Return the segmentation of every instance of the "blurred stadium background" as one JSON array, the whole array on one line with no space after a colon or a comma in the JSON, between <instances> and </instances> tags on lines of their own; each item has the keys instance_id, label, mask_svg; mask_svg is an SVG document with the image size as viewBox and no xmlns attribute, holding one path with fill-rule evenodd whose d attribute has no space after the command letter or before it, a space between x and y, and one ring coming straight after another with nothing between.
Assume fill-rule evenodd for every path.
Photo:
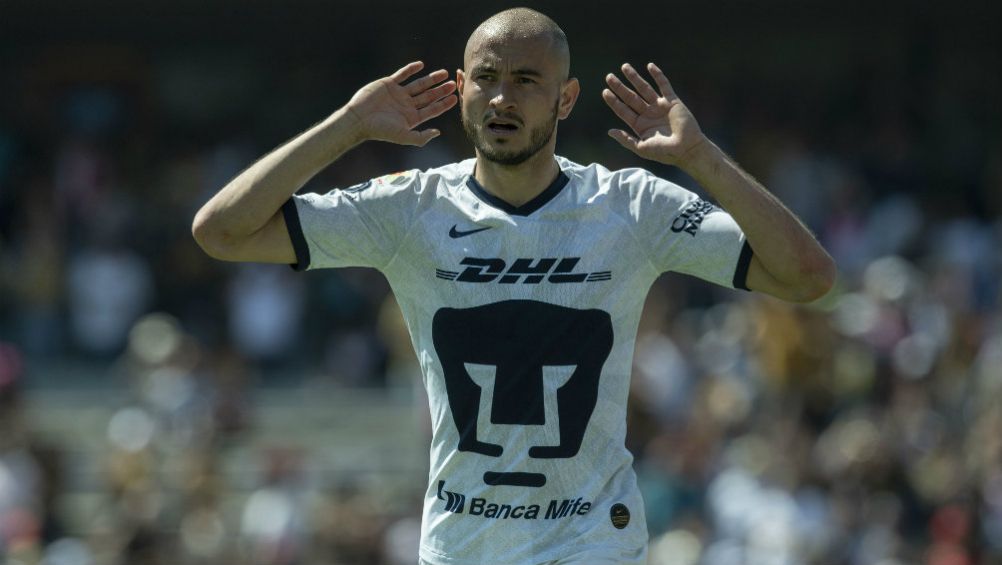
<instances>
[{"instance_id":1,"label":"blurred stadium background","mask_svg":"<svg viewBox=\"0 0 1002 565\"><path fill-rule=\"evenodd\" d=\"M332 112L363 84L417 58L452 70L460 65L465 37L479 21L509 4L426 2L413 4L214 0L210 2L0 0L0 553L9 565L413 564L427 467L428 418L411 347L384 279L363 269L296 274L284 266L223 264L202 255L189 235L191 218L208 197L258 156ZM1002 221L1001 3L997 2L783 2L533 3L565 28L584 93L571 119L561 124L558 152L576 161L646 167L693 188L677 171L639 162L604 135L617 120L599 101L603 75L623 62L659 61L706 131L805 220L839 261L838 290L817 304L800 308L667 274L652 290L637 344L629 441L648 506L652 565L985 565L1002 563ZM431 166L471 155L454 111L434 122L445 134L422 151L372 143L357 149L305 187L319 192L401 169Z\"/></svg>"}]
</instances>

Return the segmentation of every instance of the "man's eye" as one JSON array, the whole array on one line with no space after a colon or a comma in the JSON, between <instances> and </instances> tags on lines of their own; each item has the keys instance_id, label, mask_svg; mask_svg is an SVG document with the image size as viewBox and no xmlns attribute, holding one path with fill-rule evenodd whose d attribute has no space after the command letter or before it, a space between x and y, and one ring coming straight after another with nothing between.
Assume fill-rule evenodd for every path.
<instances>
[{"instance_id":1,"label":"man's eye","mask_svg":"<svg viewBox=\"0 0 1002 565\"><path fill-rule=\"evenodd\" d=\"M516 81L521 84L533 84L536 82L532 79L527 77L520 77L516 79Z\"/></svg>"}]
</instances>

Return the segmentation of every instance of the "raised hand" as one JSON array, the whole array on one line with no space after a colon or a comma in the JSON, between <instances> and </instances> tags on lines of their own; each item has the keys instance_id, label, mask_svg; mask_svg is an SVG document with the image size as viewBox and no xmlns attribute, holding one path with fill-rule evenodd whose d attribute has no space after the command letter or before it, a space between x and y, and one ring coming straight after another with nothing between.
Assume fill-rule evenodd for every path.
<instances>
[{"instance_id":1,"label":"raised hand","mask_svg":"<svg viewBox=\"0 0 1002 565\"><path fill-rule=\"evenodd\" d=\"M448 72L442 68L407 84L402 84L424 68L423 62L417 61L408 64L391 75L372 82L361 88L352 98L345 107L348 113L358 120L358 127L364 140L380 140L398 144L422 146L441 133L436 129L414 130L416 126L447 111L457 103L455 80L443 81L448 78Z\"/></svg>"},{"instance_id":2,"label":"raised hand","mask_svg":"<svg viewBox=\"0 0 1002 565\"><path fill-rule=\"evenodd\" d=\"M630 134L621 129L609 130L609 135L623 146L644 158L672 165L682 165L706 139L692 114L676 95L664 73L653 63L649 63L647 68L658 87L660 94L629 64L622 65L622 72L632 85L632 89L611 73L605 77L609 87L602 92L603 99L617 115L628 125L635 135Z\"/></svg>"}]
</instances>

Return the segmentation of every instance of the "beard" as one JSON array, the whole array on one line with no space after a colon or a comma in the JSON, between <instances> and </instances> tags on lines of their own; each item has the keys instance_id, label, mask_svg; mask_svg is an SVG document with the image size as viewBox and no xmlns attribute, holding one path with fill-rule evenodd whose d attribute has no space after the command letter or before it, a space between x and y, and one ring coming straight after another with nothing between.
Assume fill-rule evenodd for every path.
<instances>
[{"instance_id":1,"label":"beard","mask_svg":"<svg viewBox=\"0 0 1002 565\"><path fill-rule=\"evenodd\" d=\"M483 122L476 123L466 115L465 111L461 111L461 119L464 131L467 137L477 150L479 154L489 161L504 166L517 166L535 155L547 144L554 133L556 127L559 104L559 98L555 104L549 117L546 121L530 131L530 137L528 145L521 150L513 149L505 149L497 145L488 143L486 138L489 133L484 131Z\"/></svg>"}]
</instances>

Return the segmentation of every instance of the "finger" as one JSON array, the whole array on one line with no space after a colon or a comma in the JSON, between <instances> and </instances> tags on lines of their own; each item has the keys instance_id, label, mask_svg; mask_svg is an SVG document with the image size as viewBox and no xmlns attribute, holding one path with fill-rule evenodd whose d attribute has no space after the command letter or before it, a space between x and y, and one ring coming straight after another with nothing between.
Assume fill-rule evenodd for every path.
<instances>
[{"instance_id":1,"label":"finger","mask_svg":"<svg viewBox=\"0 0 1002 565\"><path fill-rule=\"evenodd\" d=\"M452 93L456 90L456 83L452 80L425 91L411 99L414 105L418 108L424 107Z\"/></svg>"},{"instance_id":2,"label":"finger","mask_svg":"<svg viewBox=\"0 0 1002 565\"><path fill-rule=\"evenodd\" d=\"M622 146L631 151L638 154L638 139L619 129L613 129L608 131L608 135L618 142Z\"/></svg>"},{"instance_id":3,"label":"finger","mask_svg":"<svg viewBox=\"0 0 1002 565\"><path fill-rule=\"evenodd\" d=\"M443 98L436 101L418 110L418 124L438 116L455 106L458 101L457 96L451 94Z\"/></svg>"},{"instance_id":4,"label":"finger","mask_svg":"<svg viewBox=\"0 0 1002 565\"><path fill-rule=\"evenodd\" d=\"M639 95L649 104L653 104L659 96L653 88L629 63L622 65L622 70L624 74Z\"/></svg>"},{"instance_id":5,"label":"finger","mask_svg":"<svg viewBox=\"0 0 1002 565\"><path fill-rule=\"evenodd\" d=\"M613 92L608 89L604 89L602 93L602 98L615 114L632 128L638 116L638 114L617 97Z\"/></svg>"},{"instance_id":6,"label":"finger","mask_svg":"<svg viewBox=\"0 0 1002 565\"><path fill-rule=\"evenodd\" d=\"M433 139L441 134L440 130L433 128L419 131L410 131L407 137L403 141L404 144L418 146L423 146Z\"/></svg>"},{"instance_id":7,"label":"finger","mask_svg":"<svg viewBox=\"0 0 1002 565\"><path fill-rule=\"evenodd\" d=\"M606 76L606 82L613 93L621 100L629 106L632 110L638 114L643 113L648 105L639 95L628 87L617 77L611 73Z\"/></svg>"},{"instance_id":8,"label":"finger","mask_svg":"<svg viewBox=\"0 0 1002 565\"><path fill-rule=\"evenodd\" d=\"M678 99L678 98L666 76L660 68L652 62L646 66L657 84L662 96L671 102Z\"/></svg>"},{"instance_id":9,"label":"finger","mask_svg":"<svg viewBox=\"0 0 1002 565\"><path fill-rule=\"evenodd\" d=\"M415 61L408 64L398 70L391 75L390 76L394 82L400 83L417 73L424 67L424 63L421 61Z\"/></svg>"},{"instance_id":10,"label":"finger","mask_svg":"<svg viewBox=\"0 0 1002 565\"><path fill-rule=\"evenodd\" d=\"M439 69L421 78L415 80L404 86L405 90L408 95L415 96L420 94L424 91L436 84L448 78L448 72L443 69Z\"/></svg>"}]
</instances>

